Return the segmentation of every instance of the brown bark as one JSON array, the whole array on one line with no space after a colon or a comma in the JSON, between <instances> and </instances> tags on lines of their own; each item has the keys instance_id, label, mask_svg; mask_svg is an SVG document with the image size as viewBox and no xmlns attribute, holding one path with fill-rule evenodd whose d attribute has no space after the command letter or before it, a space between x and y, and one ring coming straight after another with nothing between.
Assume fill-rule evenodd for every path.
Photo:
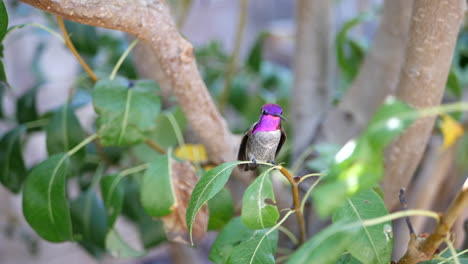
<instances>
[{"instance_id":1,"label":"brown bark","mask_svg":"<svg viewBox=\"0 0 468 264\"><path fill-rule=\"evenodd\" d=\"M404 61L405 51L410 21L410 16L412 7L414 0L386 0L384 3L383 12L379 28L373 44L366 57L356 78L348 89L342 100L338 106L327 114L320 135L327 141L333 143L343 144L348 140L358 135L366 125L368 121L378 107L383 101L387 95L393 93L398 82L399 74Z\"/></svg>"},{"instance_id":2,"label":"brown bark","mask_svg":"<svg viewBox=\"0 0 468 264\"><path fill-rule=\"evenodd\" d=\"M296 157L302 153L312 141L319 124L322 120L325 112L329 104L329 98L328 93L331 50L331 9L333 5L333 1L323 0L301 0L297 2L296 13L297 28L296 31L296 46L294 64L295 79L292 91L291 104L293 131L293 155Z\"/></svg>"},{"instance_id":3,"label":"brown bark","mask_svg":"<svg viewBox=\"0 0 468 264\"><path fill-rule=\"evenodd\" d=\"M231 133L228 129L225 121L218 112L200 75L194 57L192 45L179 34L166 2L161 0L144 0L140 1L122 0L101 1L93 0L71 0L67 1L51 0L22 0L22 1L42 10L55 14L76 22L127 32L143 40L151 46L157 57L162 70L171 85L178 102L181 106L190 124L206 148L210 158L213 162L218 163L235 159L235 152L236 146Z\"/></svg>"},{"instance_id":4,"label":"brown bark","mask_svg":"<svg viewBox=\"0 0 468 264\"><path fill-rule=\"evenodd\" d=\"M424 108L439 105L441 101L450 67L454 49L458 33L466 7L465 0L451 0L447 1L431 0L415 0L413 8L405 61L402 69L396 94L397 98L406 102L416 108ZM392 144L386 149L385 174L383 181L383 188L385 196L385 203L390 210L398 205L398 192L400 188L408 186L419 163L425 149L435 121L435 116L418 120Z\"/></svg>"}]
</instances>

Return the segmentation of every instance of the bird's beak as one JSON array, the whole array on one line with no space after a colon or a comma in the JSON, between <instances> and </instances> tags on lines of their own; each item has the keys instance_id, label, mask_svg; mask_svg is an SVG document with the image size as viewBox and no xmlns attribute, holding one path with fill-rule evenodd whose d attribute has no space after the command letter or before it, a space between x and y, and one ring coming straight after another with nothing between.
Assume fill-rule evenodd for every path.
<instances>
[{"instance_id":1,"label":"bird's beak","mask_svg":"<svg viewBox=\"0 0 468 264\"><path fill-rule=\"evenodd\" d=\"M277 115L284 121L286 121L286 119L281 115Z\"/></svg>"}]
</instances>

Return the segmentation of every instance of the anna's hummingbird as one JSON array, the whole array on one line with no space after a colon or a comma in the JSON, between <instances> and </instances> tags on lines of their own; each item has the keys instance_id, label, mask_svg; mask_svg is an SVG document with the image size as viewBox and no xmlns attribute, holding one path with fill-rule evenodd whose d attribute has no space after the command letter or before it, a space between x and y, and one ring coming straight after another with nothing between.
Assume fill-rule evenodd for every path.
<instances>
[{"instance_id":1,"label":"anna's hummingbird","mask_svg":"<svg viewBox=\"0 0 468 264\"><path fill-rule=\"evenodd\" d=\"M258 165L255 163L258 161L273 163L282 146L286 139L286 135L281 125L281 120L285 120L281 115L283 110L279 105L273 104L266 104L262 106L260 119L247 130L243 136L238 154L238 160L245 161L252 161L252 164L241 164L240 167L247 171L256 169Z\"/></svg>"}]
</instances>

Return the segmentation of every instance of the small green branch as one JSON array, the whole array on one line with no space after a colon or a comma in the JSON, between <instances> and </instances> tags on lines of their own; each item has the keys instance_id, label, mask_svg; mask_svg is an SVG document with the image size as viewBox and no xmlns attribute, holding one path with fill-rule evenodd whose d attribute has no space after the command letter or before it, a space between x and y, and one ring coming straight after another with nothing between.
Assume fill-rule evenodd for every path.
<instances>
[{"instance_id":1,"label":"small green branch","mask_svg":"<svg viewBox=\"0 0 468 264\"><path fill-rule=\"evenodd\" d=\"M9 34L18 29L20 29L24 27L29 26L35 27L46 31L50 33L54 36L58 38L62 43L66 43L64 39L59 33L52 29L43 25L42 25L35 23L25 23L27 24L22 24L13 26L10 28L8 30L6 34Z\"/></svg>"},{"instance_id":2,"label":"small green branch","mask_svg":"<svg viewBox=\"0 0 468 264\"><path fill-rule=\"evenodd\" d=\"M246 24L248 11L248 0L241 0L240 3L239 17L238 22L234 47L231 57L229 62L227 71L225 75L223 93L221 94L219 106L220 112L224 112L224 109L229 99L230 92L231 86L231 82L237 67L237 61L239 56Z\"/></svg>"},{"instance_id":3,"label":"small green branch","mask_svg":"<svg viewBox=\"0 0 468 264\"><path fill-rule=\"evenodd\" d=\"M452 242L451 242L449 238L449 233L445 239L445 242L451 253L453 259L455 263L456 264L461 264L459 259L457 255L457 253Z\"/></svg>"},{"instance_id":4,"label":"small green branch","mask_svg":"<svg viewBox=\"0 0 468 264\"><path fill-rule=\"evenodd\" d=\"M38 127L42 127L47 125L49 121L49 119L39 119L37 120L36 120L24 123L24 126L29 129L35 128Z\"/></svg>"},{"instance_id":5,"label":"small green branch","mask_svg":"<svg viewBox=\"0 0 468 264\"><path fill-rule=\"evenodd\" d=\"M71 156L81 149L83 147L92 141L97 138L97 134L92 134L92 135L88 137L81 142L79 144L69 151L67 153L68 156Z\"/></svg>"},{"instance_id":6,"label":"small green branch","mask_svg":"<svg viewBox=\"0 0 468 264\"><path fill-rule=\"evenodd\" d=\"M318 184L321 180L321 178L318 178L310 187L303 198L301 204L301 211L304 211L304 208L306 203L309 198L310 195L312 191Z\"/></svg>"},{"instance_id":7,"label":"small green branch","mask_svg":"<svg viewBox=\"0 0 468 264\"><path fill-rule=\"evenodd\" d=\"M146 164L143 164L130 168L124 170L119 173L120 176L125 177L125 176L139 172L143 170L145 170L149 167L149 163L144 163Z\"/></svg>"},{"instance_id":8,"label":"small green branch","mask_svg":"<svg viewBox=\"0 0 468 264\"><path fill-rule=\"evenodd\" d=\"M109 78L111 81L114 80L118 70L130 52L135 46L139 41L139 39L135 39L127 48L121 56L115 65L111 73Z\"/></svg>"},{"instance_id":9,"label":"small green branch","mask_svg":"<svg viewBox=\"0 0 468 264\"><path fill-rule=\"evenodd\" d=\"M278 229L280 231L286 235L293 243L295 245L297 245L299 242L295 235L289 230L285 227L283 226L279 226Z\"/></svg>"}]
</instances>

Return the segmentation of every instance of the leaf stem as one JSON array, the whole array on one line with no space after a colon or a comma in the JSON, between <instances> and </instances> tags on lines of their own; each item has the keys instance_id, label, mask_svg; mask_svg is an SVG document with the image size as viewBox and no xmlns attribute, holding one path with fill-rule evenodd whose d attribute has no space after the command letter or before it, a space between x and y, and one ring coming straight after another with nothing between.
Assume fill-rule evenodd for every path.
<instances>
[{"instance_id":1,"label":"leaf stem","mask_svg":"<svg viewBox=\"0 0 468 264\"><path fill-rule=\"evenodd\" d=\"M229 99L232 78L233 78L237 65L237 61L239 56L246 24L247 19L248 7L248 0L241 0L240 3L239 17L238 22L234 47L228 66L227 72L226 72L224 80L224 88L220 98L219 108L221 113L222 113Z\"/></svg>"},{"instance_id":2,"label":"leaf stem","mask_svg":"<svg viewBox=\"0 0 468 264\"><path fill-rule=\"evenodd\" d=\"M303 198L302 202L301 203L301 211L304 211L305 204L311 193L311 192L315 187L321 180L321 178L318 178L310 187Z\"/></svg>"},{"instance_id":3,"label":"leaf stem","mask_svg":"<svg viewBox=\"0 0 468 264\"><path fill-rule=\"evenodd\" d=\"M300 233L300 244L298 245L302 245L305 242L306 238L305 222L304 220L303 213L300 201L299 194L299 182L295 180L288 170L284 167L280 165L279 167L279 171L284 175L289 182L291 186L293 199L293 203L294 211L296 212L297 220L299 225Z\"/></svg>"},{"instance_id":4,"label":"leaf stem","mask_svg":"<svg viewBox=\"0 0 468 264\"><path fill-rule=\"evenodd\" d=\"M64 24L63 18L59 16L57 16L57 20L60 28L64 36L65 43L66 45L76 58L81 65L95 83L96 82L98 81L98 78L92 70L83 59L77 51L69 37L68 33Z\"/></svg>"},{"instance_id":5,"label":"leaf stem","mask_svg":"<svg viewBox=\"0 0 468 264\"><path fill-rule=\"evenodd\" d=\"M451 242L449 238L449 233L445 239L445 244L446 242L447 246L449 249L455 263L456 264L460 264L460 261L457 255L457 253L452 242Z\"/></svg>"},{"instance_id":6,"label":"leaf stem","mask_svg":"<svg viewBox=\"0 0 468 264\"><path fill-rule=\"evenodd\" d=\"M283 226L279 226L278 229L278 230L282 232L292 241L294 245L297 245L299 242L295 235L288 229L287 228Z\"/></svg>"},{"instance_id":7,"label":"leaf stem","mask_svg":"<svg viewBox=\"0 0 468 264\"><path fill-rule=\"evenodd\" d=\"M40 127L47 125L49 121L49 119L40 119L36 120L24 123L24 126L29 129L33 128Z\"/></svg>"},{"instance_id":8,"label":"leaf stem","mask_svg":"<svg viewBox=\"0 0 468 264\"><path fill-rule=\"evenodd\" d=\"M81 149L83 147L92 141L97 138L97 133L93 134L88 137L81 142L72 149L67 152L67 156L71 156Z\"/></svg>"},{"instance_id":9,"label":"leaf stem","mask_svg":"<svg viewBox=\"0 0 468 264\"><path fill-rule=\"evenodd\" d=\"M143 163L145 164L138 165L134 167L123 170L118 174L122 177L139 172L148 168L149 167L149 163Z\"/></svg>"},{"instance_id":10,"label":"leaf stem","mask_svg":"<svg viewBox=\"0 0 468 264\"><path fill-rule=\"evenodd\" d=\"M155 142L150 139L146 139L148 140L145 140L145 143L150 147L162 154L166 154L166 150L160 146Z\"/></svg>"},{"instance_id":11,"label":"leaf stem","mask_svg":"<svg viewBox=\"0 0 468 264\"><path fill-rule=\"evenodd\" d=\"M25 23L27 24L22 24L13 26L9 28L6 34L9 34L14 31L18 29L20 29L26 26L32 26L37 28L42 29L50 33L56 37L63 43L65 43L65 41L64 39L59 33L52 29L43 25L35 23Z\"/></svg>"},{"instance_id":12,"label":"leaf stem","mask_svg":"<svg viewBox=\"0 0 468 264\"><path fill-rule=\"evenodd\" d=\"M130 52L139 41L139 40L137 37L127 48L121 56L115 65L111 73L109 78L111 81L114 80L115 77L118 70L122 64L123 62Z\"/></svg>"},{"instance_id":13,"label":"leaf stem","mask_svg":"<svg viewBox=\"0 0 468 264\"><path fill-rule=\"evenodd\" d=\"M316 176L323 176L326 174L322 173L310 173L312 174L308 174L300 177L298 183L300 183L304 181L305 179Z\"/></svg>"}]
</instances>

